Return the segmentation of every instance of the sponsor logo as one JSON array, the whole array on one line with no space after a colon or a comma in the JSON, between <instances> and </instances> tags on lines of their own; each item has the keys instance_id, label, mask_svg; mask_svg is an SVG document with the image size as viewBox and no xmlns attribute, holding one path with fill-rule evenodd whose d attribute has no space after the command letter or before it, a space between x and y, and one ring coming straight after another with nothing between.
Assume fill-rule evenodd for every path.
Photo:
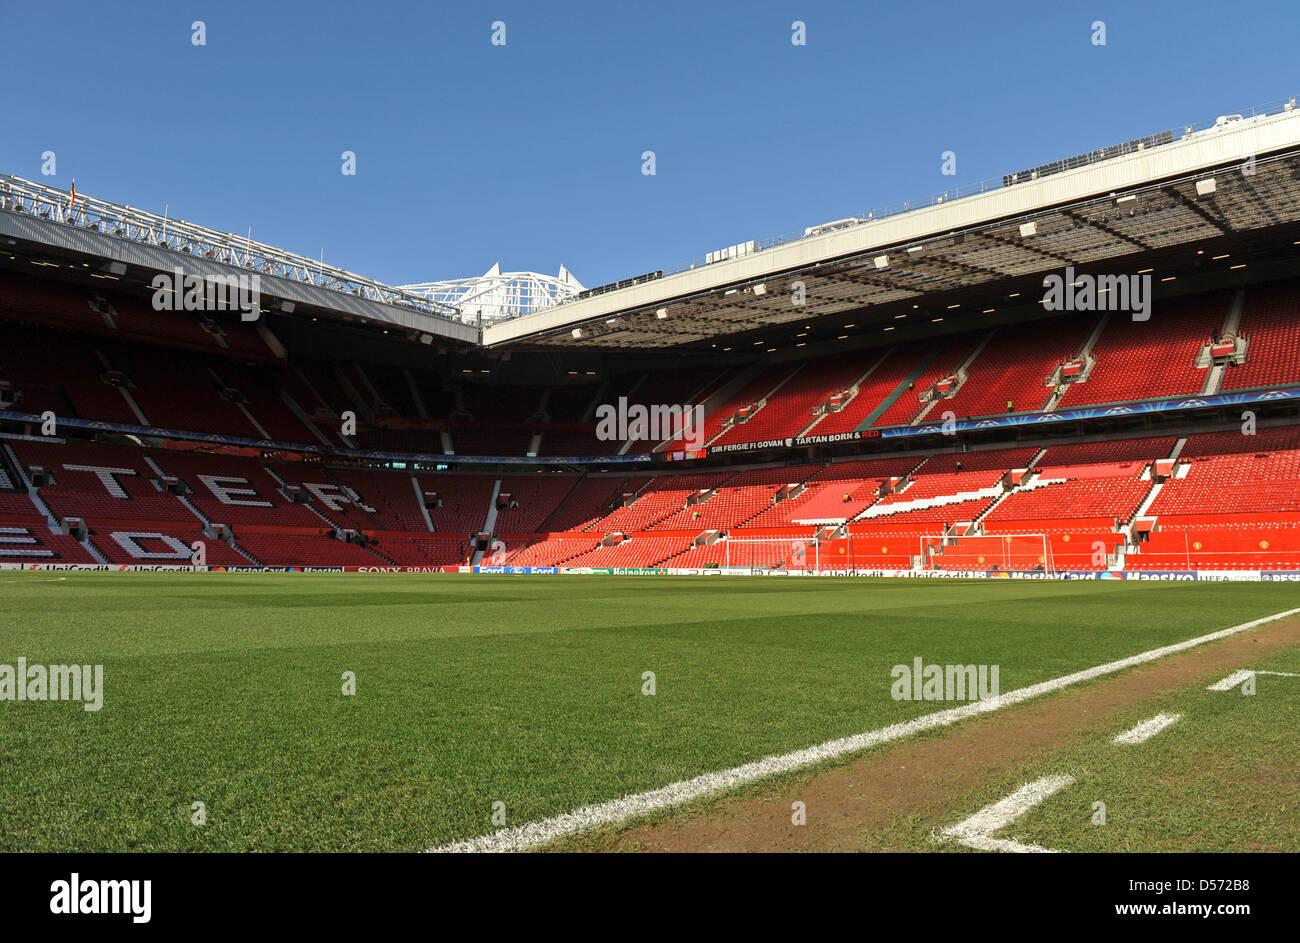
<instances>
[{"instance_id":1,"label":"sponsor logo","mask_svg":"<svg viewBox=\"0 0 1300 943\"><path fill-rule=\"evenodd\" d=\"M853 432L820 435L814 435L797 438L793 441L798 445L815 444L823 444L847 441L855 441L863 437L863 433Z\"/></svg>"}]
</instances>

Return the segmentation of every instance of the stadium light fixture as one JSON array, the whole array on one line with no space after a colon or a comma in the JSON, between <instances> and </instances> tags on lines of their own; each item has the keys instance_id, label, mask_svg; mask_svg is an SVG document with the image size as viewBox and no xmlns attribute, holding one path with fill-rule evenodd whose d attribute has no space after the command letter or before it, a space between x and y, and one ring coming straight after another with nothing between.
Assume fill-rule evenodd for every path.
<instances>
[{"instance_id":1,"label":"stadium light fixture","mask_svg":"<svg viewBox=\"0 0 1300 943\"><path fill-rule=\"evenodd\" d=\"M767 288L766 283L759 283L753 287L754 294L760 296L766 294Z\"/></svg>"},{"instance_id":2,"label":"stadium light fixture","mask_svg":"<svg viewBox=\"0 0 1300 943\"><path fill-rule=\"evenodd\" d=\"M874 265L877 270L882 270L888 267L889 263L889 259L888 255L882 255L874 258Z\"/></svg>"},{"instance_id":3,"label":"stadium light fixture","mask_svg":"<svg viewBox=\"0 0 1300 943\"><path fill-rule=\"evenodd\" d=\"M668 318L668 310L665 308L661 308L656 310L655 315L658 320L663 320Z\"/></svg>"},{"instance_id":4,"label":"stadium light fixture","mask_svg":"<svg viewBox=\"0 0 1300 943\"><path fill-rule=\"evenodd\" d=\"M1035 236L1038 230L1036 221L1032 221L1020 225L1019 232L1021 238L1029 238Z\"/></svg>"},{"instance_id":5,"label":"stadium light fixture","mask_svg":"<svg viewBox=\"0 0 1300 943\"><path fill-rule=\"evenodd\" d=\"M1198 196L1206 196L1214 194L1217 190L1217 182L1215 178L1208 178L1196 182L1196 192Z\"/></svg>"},{"instance_id":6,"label":"stadium light fixture","mask_svg":"<svg viewBox=\"0 0 1300 943\"><path fill-rule=\"evenodd\" d=\"M1136 195L1131 194L1114 198L1114 205L1118 207L1130 203L1134 203L1137 199Z\"/></svg>"},{"instance_id":7,"label":"stadium light fixture","mask_svg":"<svg viewBox=\"0 0 1300 943\"><path fill-rule=\"evenodd\" d=\"M918 245L918 246L907 247L907 252L909 256L914 257L919 256L923 251L923 247Z\"/></svg>"},{"instance_id":8,"label":"stadium light fixture","mask_svg":"<svg viewBox=\"0 0 1300 943\"><path fill-rule=\"evenodd\" d=\"M578 339L583 336L583 332L581 328L574 328L571 333L571 335L574 339Z\"/></svg>"}]
</instances>

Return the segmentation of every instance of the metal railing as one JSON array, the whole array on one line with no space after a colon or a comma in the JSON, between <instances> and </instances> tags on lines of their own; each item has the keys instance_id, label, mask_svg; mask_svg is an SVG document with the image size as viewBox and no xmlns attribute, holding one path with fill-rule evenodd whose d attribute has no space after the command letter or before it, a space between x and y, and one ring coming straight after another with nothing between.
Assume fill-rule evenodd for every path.
<instances>
[{"instance_id":1,"label":"metal railing","mask_svg":"<svg viewBox=\"0 0 1300 943\"><path fill-rule=\"evenodd\" d=\"M0 175L0 211L25 215L122 239L227 265L260 275L266 274L328 290L411 309L442 318L461 320L457 309L324 263L251 240L251 236L222 233L202 226L78 193L74 202L71 192L9 175Z\"/></svg>"}]
</instances>

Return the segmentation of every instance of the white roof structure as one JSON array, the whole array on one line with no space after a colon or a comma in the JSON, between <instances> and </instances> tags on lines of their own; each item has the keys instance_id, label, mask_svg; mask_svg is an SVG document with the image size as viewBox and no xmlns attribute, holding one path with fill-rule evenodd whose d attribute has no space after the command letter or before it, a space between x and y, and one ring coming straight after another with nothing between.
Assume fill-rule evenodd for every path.
<instances>
[{"instance_id":1,"label":"white roof structure","mask_svg":"<svg viewBox=\"0 0 1300 943\"><path fill-rule=\"evenodd\" d=\"M440 306L457 309L459 320L476 325L488 325L534 313L572 299L585 290L583 286L562 264L555 278L534 272L502 272L497 262L481 277L405 285L399 290L423 297Z\"/></svg>"},{"instance_id":2,"label":"white roof structure","mask_svg":"<svg viewBox=\"0 0 1300 943\"><path fill-rule=\"evenodd\" d=\"M792 239L759 244L756 251L711 257L669 275L592 291L552 309L483 327L483 344L491 347L520 342L567 348L663 348L840 313L858 313L931 294L1078 264L1096 264L1110 258L1300 221L1300 112L1293 97L1241 115L1222 115L1210 123L1167 131L885 209L808 228ZM791 302L794 283L803 289L801 307Z\"/></svg>"}]
</instances>

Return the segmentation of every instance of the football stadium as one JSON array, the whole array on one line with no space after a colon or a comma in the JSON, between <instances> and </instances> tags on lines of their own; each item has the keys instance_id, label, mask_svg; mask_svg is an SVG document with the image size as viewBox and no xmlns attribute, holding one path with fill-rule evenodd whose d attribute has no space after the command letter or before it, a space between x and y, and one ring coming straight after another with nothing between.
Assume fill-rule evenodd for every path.
<instances>
[{"instance_id":1,"label":"football stadium","mask_svg":"<svg viewBox=\"0 0 1300 943\"><path fill-rule=\"evenodd\" d=\"M544 272L484 264L486 275L389 284L298 246L269 245L219 222L137 207L139 193L14 166L0 179L0 851L17 852L877 851L945 855L1016 852L1298 852L1300 831L1300 113L1293 94L1184 123L1180 114L1085 151L1047 140L983 181L941 176L932 195L806 225L781 239L739 238L675 267L644 251L639 275L586 285L578 259ZM636 182L664 171L649 150L634 156Z\"/></svg>"}]
</instances>

